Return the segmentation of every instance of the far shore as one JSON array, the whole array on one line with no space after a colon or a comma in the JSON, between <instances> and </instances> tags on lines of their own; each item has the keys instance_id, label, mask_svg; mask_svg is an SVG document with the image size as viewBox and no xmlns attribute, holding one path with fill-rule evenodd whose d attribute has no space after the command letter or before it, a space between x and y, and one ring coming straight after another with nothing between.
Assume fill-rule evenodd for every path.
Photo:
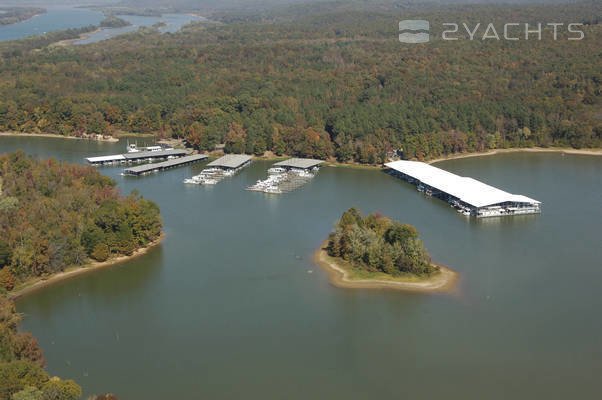
<instances>
[{"instance_id":1,"label":"far shore","mask_svg":"<svg viewBox=\"0 0 602 400\"><path fill-rule=\"evenodd\" d=\"M579 155L583 155L602 156L602 149L598 148L586 149L562 148L558 147L551 147L547 148L539 147L530 147L528 148L518 148L498 149L482 152L476 152L452 154L438 158L426 161L429 164L449 160L476 157L487 156L499 154L522 152L531 153L559 153Z\"/></svg>"},{"instance_id":2,"label":"far shore","mask_svg":"<svg viewBox=\"0 0 602 400\"><path fill-rule=\"evenodd\" d=\"M93 271L106 267L111 266L125 262L142 255L146 253L152 248L160 244L166 235L162 232L159 238L149 244L145 247L135 250L132 255L115 257L103 262L92 262L86 265L69 268L62 272L50 276L46 278L34 278L24 283L14 290L8 293L7 297L12 300L23 296L61 281Z\"/></svg>"},{"instance_id":3,"label":"far shore","mask_svg":"<svg viewBox=\"0 0 602 400\"><path fill-rule=\"evenodd\" d=\"M576 155L602 156L602 148L580 149L557 147L530 147L524 148L495 149L481 152L470 152L456 153L424 161L429 164L450 160L477 157L489 156L499 154L516 153L520 152L531 153L558 153ZM118 131L114 133L114 136L104 136L98 135L86 137L66 136L56 134L44 133L0 132L0 136L43 137L88 140L94 140L102 142L118 142L120 138L124 138L128 137L151 138L158 139L158 142L173 145L180 145L184 144L183 139L173 139L169 138L159 139L153 134L138 134ZM348 168L357 169L383 169L383 164L362 164L355 162L341 162L331 159L324 161L323 166ZM288 155L277 155L270 151L266 151L264 155L259 156L253 155L253 160L274 161L280 161L292 157ZM202 153L217 157L224 154L223 149Z\"/></svg>"},{"instance_id":4,"label":"far shore","mask_svg":"<svg viewBox=\"0 0 602 400\"><path fill-rule=\"evenodd\" d=\"M331 283L336 287L354 289L389 289L405 291L422 292L444 292L452 290L458 278L458 273L447 267L436 264L440 269L439 273L427 279L412 279L396 278L392 277L391 280L379 279L355 279L351 278L348 268L343 267L341 262L329 256L326 250L327 241L325 241L314 254L313 258L315 263L328 272Z\"/></svg>"},{"instance_id":5,"label":"far shore","mask_svg":"<svg viewBox=\"0 0 602 400\"><path fill-rule=\"evenodd\" d=\"M83 137L60 135L56 134L44 133L36 133L14 132L0 132L0 136L7 136L30 137L38 137L61 138L68 139L85 140L89 140L103 142L118 142L120 139L108 136L89 136Z\"/></svg>"},{"instance_id":6,"label":"far shore","mask_svg":"<svg viewBox=\"0 0 602 400\"><path fill-rule=\"evenodd\" d=\"M0 25L0 27L6 27L14 25L28 21L38 17L46 13L46 12L42 13L35 14L28 18L24 19L8 24ZM18 40L18 37L17 39L14 40Z\"/></svg>"}]
</instances>

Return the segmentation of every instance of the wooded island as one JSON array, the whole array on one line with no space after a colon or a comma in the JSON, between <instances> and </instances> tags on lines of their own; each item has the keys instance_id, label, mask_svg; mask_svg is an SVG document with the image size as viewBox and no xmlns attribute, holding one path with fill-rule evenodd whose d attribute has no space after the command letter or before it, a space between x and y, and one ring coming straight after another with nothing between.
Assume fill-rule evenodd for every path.
<instances>
[{"instance_id":1,"label":"wooded island","mask_svg":"<svg viewBox=\"0 0 602 400\"><path fill-rule=\"evenodd\" d=\"M419 238L417 230L411 225L394 221L377 213L363 217L359 210L353 207L344 212L324 246L315 254L315 260L330 272L334 284L338 286L360 288L389 288L427 291L448 289L452 287L457 277L456 273L447 268L434 264Z\"/></svg>"}]
</instances>

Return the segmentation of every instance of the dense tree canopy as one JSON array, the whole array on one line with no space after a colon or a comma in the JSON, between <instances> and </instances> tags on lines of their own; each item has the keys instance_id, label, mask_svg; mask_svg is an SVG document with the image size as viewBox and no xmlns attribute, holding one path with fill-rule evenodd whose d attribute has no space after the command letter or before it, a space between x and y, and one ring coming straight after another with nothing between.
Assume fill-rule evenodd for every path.
<instances>
[{"instance_id":1,"label":"dense tree canopy","mask_svg":"<svg viewBox=\"0 0 602 400\"><path fill-rule=\"evenodd\" d=\"M118 130L186 138L190 145L200 150L212 150L216 143L226 143L226 150L258 154L266 149L276 153L368 163L382 162L389 150L403 148L405 157L422 159L458 152L522 146L550 146L597 147L601 145L600 83L602 79L599 66L600 40L599 8L595 2L569 5L445 7L406 12L395 5L353 8L363 2L338 3L289 8L274 16L233 18L229 24L195 23L174 34L162 34L149 27L111 40L83 46L45 47L35 53L9 42L0 44L0 130L78 135L85 133L109 133ZM494 23L500 33L509 17L516 22L550 21L584 23L585 40L569 42L565 28L554 41L551 27L544 27L542 40L481 40L485 27L481 27L476 40L442 41L440 35L441 22ZM433 39L427 44L409 45L398 42L398 20L418 17L431 21Z\"/></svg>"},{"instance_id":2,"label":"dense tree canopy","mask_svg":"<svg viewBox=\"0 0 602 400\"><path fill-rule=\"evenodd\" d=\"M403 274L409 274L421 276L428 276L438 271L438 267L432 264L429 256L418 237L418 233L413 226L393 221L379 214L371 214L364 218L356 208L351 208L343 214L334 231L329 237L327 249L330 256L335 257L340 257L350 262L356 267L370 271L381 272L395 276Z\"/></svg>"},{"instance_id":3,"label":"dense tree canopy","mask_svg":"<svg viewBox=\"0 0 602 400\"><path fill-rule=\"evenodd\" d=\"M129 254L157 238L160 234L162 225L158 207L154 202L144 199L135 192L126 197L121 196L113 180L102 175L93 168L52 160L38 160L27 157L23 152L0 155L0 285L9 290L20 281L61 271L67 266L82 265L90 258L103 262L112 255Z\"/></svg>"}]
</instances>

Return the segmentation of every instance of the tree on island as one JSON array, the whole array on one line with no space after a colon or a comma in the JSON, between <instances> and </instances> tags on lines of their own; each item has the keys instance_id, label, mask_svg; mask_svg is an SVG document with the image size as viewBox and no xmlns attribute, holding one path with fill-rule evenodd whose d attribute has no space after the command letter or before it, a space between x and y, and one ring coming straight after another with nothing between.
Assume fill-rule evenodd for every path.
<instances>
[{"instance_id":1,"label":"tree on island","mask_svg":"<svg viewBox=\"0 0 602 400\"><path fill-rule=\"evenodd\" d=\"M357 268L373 272L382 272L394 276L409 274L420 276L429 276L439 271L438 267L433 265L429 256L418 237L418 233L413 226L393 221L379 213L363 217L357 208L353 207L343 213L342 217L336 224L335 231L329 236L327 250L331 257L343 258Z\"/></svg>"}]
</instances>

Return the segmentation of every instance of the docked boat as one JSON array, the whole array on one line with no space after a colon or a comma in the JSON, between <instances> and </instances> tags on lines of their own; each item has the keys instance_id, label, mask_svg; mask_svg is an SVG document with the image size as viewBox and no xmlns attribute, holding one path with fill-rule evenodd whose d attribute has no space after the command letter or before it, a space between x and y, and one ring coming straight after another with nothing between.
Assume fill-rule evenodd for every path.
<instances>
[{"instance_id":1,"label":"docked boat","mask_svg":"<svg viewBox=\"0 0 602 400\"><path fill-rule=\"evenodd\" d=\"M127 153L146 152L162 151L169 150L173 150L173 147L156 145L152 146L142 147L138 147L136 143L132 144L128 143L126 148L127 152Z\"/></svg>"},{"instance_id":2,"label":"docked boat","mask_svg":"<svg viewBox=\"0 0 602 400\"><path fill-rule=\"evenodd\" d=\"M273 167L268 169L268 174L272 175L275 174L279 174L287 172L285 171L287 170L281 167Z\"/></svg>"}]
</instances>

